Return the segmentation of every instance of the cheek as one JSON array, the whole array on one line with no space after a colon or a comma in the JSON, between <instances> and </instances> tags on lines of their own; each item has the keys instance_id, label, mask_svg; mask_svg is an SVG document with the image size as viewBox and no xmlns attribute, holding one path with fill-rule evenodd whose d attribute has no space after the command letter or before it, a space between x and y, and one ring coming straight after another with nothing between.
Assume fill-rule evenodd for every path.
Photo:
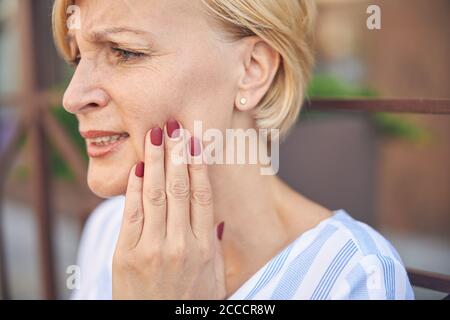
<instances>
[{"instance_id":1,"label":"cheek","mask_svg":"<svg viewBox=\"0 0 450 320\"><path fill-rule=\"evenodd\" d=\"M188 129L192 127L194 120L203 120L204 127L225 128L230 120L233 107L234 96L233 98L231 83L223 67L211 59L201 59L201 54L191 54L187 53L183 55L177 55L176 59L160 58L159 63L153 62L156 66L146 68L142 67L130 69L126 72L121 72L110 78L110 92L112 92L112 99L123 122L124 127L130 134L137 153L142 157L143 145L143 138L148 130L156 126L163 127L168 119L173 118L181 121Z\"/></svg>"},{"instance_id":2,"label":"cheek","mask_svg":"<svg viewBox=\"0 0 450 320\"><path fill-rule=\"evenodd\" d=\"M111 106L113 114L121 119L122 128L130 134L130 139L121 152L107 160L98 161L91 158L88 174L88 184L92 191L100 197L108 197L125 193L130 170L135 163L144 158L144 139L147 131L156 126L163 127L168 119L174 118L182 122L187 129L192 130L195 120L202 120L203 129L212 128L217 128L221 130L230 127L234 101L234 93L233 82L226 68L213 57L205 57L198 53L186 53L170 61L161 62L157 68L135 68L109 73L108 82L108 88L113 102Z\"/></svg>"},{"instance_id":3,"label":"cheek","mask_svg":"<svg viewBox=\"0 0 450 320\"><path fill-rule=\"evenodd\" d=\"M92 192L98 196L104 198L125 194L129 175L131 169L137 161L134 148L130 142L130 141L122 146L123 148L118 152L103 159L99 159L91 158L89 162L87 181L89 187Z\"/></svg>"},{"instance_id":4,"label":"cheek","mask_svg":"<svg viewBox=\"0 0 450 320\"><path fill-rule=\"evenodd\" d=\"M173 114L179 111L177 105L173 103L173 98L177 91L176 87L177 85L169 80L166 72L156 71L151 68L137 68L129 69L128 72L124 71L114 76L110 88L112 99L125 128L130 130L130 134L133 132L145 132L157 125L163 125L166 120Z\"/></svg>"},{"instance_id":5,"label":"cheek","mask_svg":"<svg viewBox=\"0 0 450 320\"><path fill-rule=\"evenodd\" d=\"M164 70L161 67L157 73L148 75L146 79L146 101L152 102L147 105L151 112L156 112L155 118L162 120L162 124L169 118L173 117L181 121L186 128L191 129L195 120L202 120L204 127L225 128L230 121L234 102L232 81L226 69L215 57L205 56L203 52L188 52L179 53L176 58L169 62Z\"/></svg>"}]
</instances>

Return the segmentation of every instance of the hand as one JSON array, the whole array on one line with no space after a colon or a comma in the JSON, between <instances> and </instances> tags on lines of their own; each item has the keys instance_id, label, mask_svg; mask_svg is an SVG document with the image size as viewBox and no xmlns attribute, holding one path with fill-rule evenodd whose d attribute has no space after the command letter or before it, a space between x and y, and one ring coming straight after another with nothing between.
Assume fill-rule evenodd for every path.
<instances>
[{"instance_id":1,"label":"hand","mask_svg":"<svg viewBox=\"0 0 450 320\"><path fill-rule=\"evenodd\" d=\"M177 164L174 158L174 148L180 148L183 155L188 155L188 141L191 155L201 156L202 149L201 142L196 138L187 139L185 130L176 130L181 127L176 121L170 120L163 131L159 128L152 129L145 137L145 163L139 163L132 168L129 178L122 224L113 259L113 299L225 299L226 294L223 256L220 241L223 223L214 227L213 200L206 164Z\"/></svg>"}]
</instances>

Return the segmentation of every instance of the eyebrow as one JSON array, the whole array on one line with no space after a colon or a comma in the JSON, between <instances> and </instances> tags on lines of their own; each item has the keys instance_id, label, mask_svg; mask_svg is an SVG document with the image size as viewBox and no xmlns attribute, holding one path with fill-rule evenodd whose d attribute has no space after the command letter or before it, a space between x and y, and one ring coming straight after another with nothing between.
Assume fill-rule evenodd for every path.
<instances>
[{"instance_id":1,"label":"eyebrow","mask_svg":"<svg viewBox=\"0 0 450 320\"><path fill-rule=\"evenodd\" d=\"M89 33L88 38L91 42L102 42L110 40L110 36L115 34L119 34L128 33L139 35L150 35L150 33L146 31L131 28L127 27L110 27L112 28L107 28L100 30L96 30ZM66 36L66 42L69 44L75 40L74 33L68 32Z\"/></svg>"}]
</instances>

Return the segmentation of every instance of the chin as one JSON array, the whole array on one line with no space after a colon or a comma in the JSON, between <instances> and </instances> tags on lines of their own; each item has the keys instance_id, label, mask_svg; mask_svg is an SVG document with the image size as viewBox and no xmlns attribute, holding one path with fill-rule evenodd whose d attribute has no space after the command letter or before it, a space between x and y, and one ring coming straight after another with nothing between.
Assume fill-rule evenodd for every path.
<instances>
[{"instance_id":1,"label":"chin","mask_svg":"<svg viewBox=\"0 0 450 320\"><path fill-rule=\"evenodd\" d=\"M95 168L90 165L88 172L87 183L91 191L97 196L103 198L108 198L120 195L124 195L126 192L128 176L128 172L126 169L123 174L120 170L111 168L105 172L101 172L105 169ZM111 174L112 171L115 174Z\"/></svg>"}]
</instances>

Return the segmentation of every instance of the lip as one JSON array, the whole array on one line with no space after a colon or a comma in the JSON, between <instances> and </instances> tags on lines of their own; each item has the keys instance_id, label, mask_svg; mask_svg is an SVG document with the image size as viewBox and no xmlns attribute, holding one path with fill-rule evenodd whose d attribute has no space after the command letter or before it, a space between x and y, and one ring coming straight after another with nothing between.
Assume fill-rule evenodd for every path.
<instances>
[{"instance_id":1,"label":"lip","mask_svg":"<svg viewBox=\"0 0 450 320\"><path fill-rule=\"evenodd\" d=\"M106 131L102 130L91 130L87 131L80 131L81 136L86 139L90 139L108 136L118 135L126 132L124 132Z\"/></svg>"},{"instance_id":2,"label":"lip","mask_svg":"<svg viewBox=\"0 0 450 320\"><path fill-rule=\"evenodd\" d=\"M87 153L89 157L94 158L98 158L103 157L113 152L118 150L118 147L126 141L130 137L128 136L117 141L103 146L97 145L92 142L86 141ZM91 139L108 136L119 135L126 132L105 131L101 130L92 130L90 131L80 131L81 136L86 139Z\"/></svg>"}]
</instances>

